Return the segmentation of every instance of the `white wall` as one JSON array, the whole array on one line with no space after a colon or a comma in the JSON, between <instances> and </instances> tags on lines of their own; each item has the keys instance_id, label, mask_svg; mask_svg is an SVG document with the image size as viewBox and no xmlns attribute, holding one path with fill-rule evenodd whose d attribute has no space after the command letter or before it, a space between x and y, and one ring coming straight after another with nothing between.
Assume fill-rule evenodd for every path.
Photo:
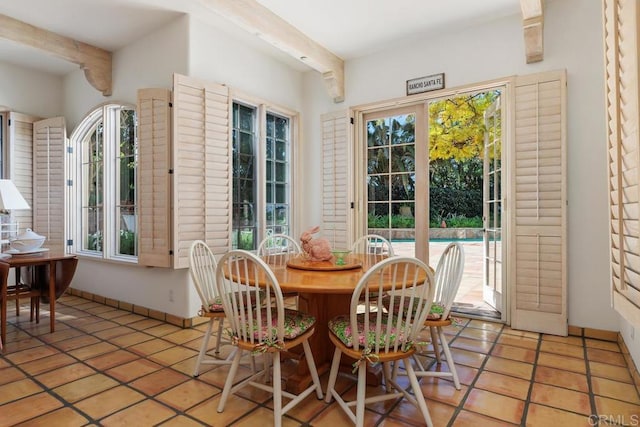
<instances>
[{"instance_id":1,"label":"white wall","mask_svg":"<svg viewBox=\"0 0 640 427\"><path fill-rule=\"evenodd\" d=\"M568 267L569 287L568 291L569 321L571 325L616 331L620 329L617 315L610 307L606 151L605 117L604 104L601 3L576 0L545 1L544 46L544 61L527 66L525 59L521 16L517 15L465 30L436 35L369 56L346 62L346 95L344 104L331 104L319 76L310 73L305 79L305 92L310 95L305 104L307 137L305 158L309 163L303 215L310 224L320 223L321 172L313 160L321 158L319 114L357 105L405 96L406 80L444 71L448 88L511 76L565 68L568 74Z\"/></svg>"},{"instance_id":2,"label":"white wall","mask_svg":"<svg viewBox=\"0 0 640 427\"><path fill-rule=\"evenodd\" d=\"M137 87L171 87L174 72L229 85L242 91L280 104L293 109L299 108L302 103L302 76L262 53L253 50L229 37L225 33L209 28L196 19L185 16L166 27L119 51L114 55L114 95L108 99L135 103ZM201 305L189 279L187 269L176 270L159 268L150 268L109 263L84 258L80 260L72 285L74 288L182 317L193 317ZM75 126L91 108L108 100L84 82L84 76L73 74L65 80L67 120Z\"/></svg>"},{"instance_id":3,"label":"white wall","mask_svg":"<svg viewBox=\"0 0 640 427\"><path fill-rule=\"evenodd\" d=\"M291 69L281 62L258 51L249 46L240 43L224 32L205 24L196 18L191 18L191 49L189 69L190 75L196 77L225 85L249 95L260 98L295 111L300 111L302 102L302 73Z\"/></svg>"},{"instance_id":4,"label":"white wall","mask_svg":"<svg viewBox=\"0 0 640 427\"><path fill-rule=\"evenodd\" d=\"M45 118L60 115L62 111L63 99L63 78L58 76L11 64L0 62L0 106L8 107L10 110Z\"/></svg>"}]
</instances>

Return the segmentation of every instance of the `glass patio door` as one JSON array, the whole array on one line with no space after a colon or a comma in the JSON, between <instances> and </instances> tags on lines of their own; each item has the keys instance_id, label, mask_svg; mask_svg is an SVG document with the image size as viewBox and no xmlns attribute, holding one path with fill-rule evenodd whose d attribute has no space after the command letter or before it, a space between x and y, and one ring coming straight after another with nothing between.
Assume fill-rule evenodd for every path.
<instances>
[{"instance_id":1,"label":"glass patio door","mask_svg":"<svg viewBox=\"0 0 640 427\"><path fill-rule=\"evenodd\" d=\"M502 190L501 186L502 174L502 159L501 105L499 95L494 103L488 107L484 114L485 125L484 144L483 195L483 301L501 313L503 309L503 292L502 269L503 265L502 242Z\"/></svg>"},{"instance_id":2,"label":"glass patio door","mask_svg":"<svg viewBox=\"0 0 640 427\"><path fill-rule=\"evenodd\" d=\"M415 256L428 263L428 214L428 190L427 186L428 164L425 124L424 106L421 104L412 106L366 114L364 120L366 143L366 193L367 233L379 234L392 242L395 254Z\"/></svg>"}]
</instances>

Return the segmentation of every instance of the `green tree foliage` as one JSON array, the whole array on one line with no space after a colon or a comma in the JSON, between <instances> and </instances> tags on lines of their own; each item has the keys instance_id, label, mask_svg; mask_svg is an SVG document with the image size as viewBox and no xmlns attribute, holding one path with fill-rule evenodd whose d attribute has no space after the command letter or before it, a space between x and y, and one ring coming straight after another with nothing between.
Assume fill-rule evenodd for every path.
<instances>
[{"instance_id":1,"label":"green tree foliage","mask_svg":"<svg viewBox=\"0 0 640 427\"><path fill-rule=\"evenodd\" d=\"M482 198L484 143L485 126L484 121L484 112L495 100L499 92L493 91L446 99L430 103L429 109L430 209L430 218L439 220L461 216L469 218L482 216Z\"/></svg>"}]
</instances>

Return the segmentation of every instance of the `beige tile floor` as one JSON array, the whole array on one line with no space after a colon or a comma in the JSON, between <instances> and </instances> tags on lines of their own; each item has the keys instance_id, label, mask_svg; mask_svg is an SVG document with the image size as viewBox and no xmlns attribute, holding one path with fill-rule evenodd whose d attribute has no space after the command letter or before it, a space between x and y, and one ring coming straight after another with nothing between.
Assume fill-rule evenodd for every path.
<instances>
[{"instance_id":1,"label":"beige tile floor","mask_svg":"<svg viewBox=\"0 0 640 427\"><path fill-rule=\"evenodd\" d=\"M231 398L223 414L215 412L228 367L206 367L196 380L191 375L205 325L185 329L73 296L64 295L57 307L56 333L48 332L48 313L43 305L40 325L29 322L26 309L18 319L13 309L9 309L9 330L4 352L0 358L0 426L76 426L93 425L116 426L267 426L273 424L270 398L266 393L249 389ZM640 421L640 399L618 345L614 342L574 337L560 337L516 331L501 324L460 318L460 324L447 330L463 388L458 392L448 379L422 378L421 383L435 426L561 426L638 425ZM312 395L283 419L283 426L341 426L351 424L335 403L326 404ZM416 409L404 400L367 406L366 426L389 426L421 425ZM345 375L339 383L345 393L354 394L354 381ZM324 388L328 377L325 373L321 378Z\"/></svg>"}]
</instances>

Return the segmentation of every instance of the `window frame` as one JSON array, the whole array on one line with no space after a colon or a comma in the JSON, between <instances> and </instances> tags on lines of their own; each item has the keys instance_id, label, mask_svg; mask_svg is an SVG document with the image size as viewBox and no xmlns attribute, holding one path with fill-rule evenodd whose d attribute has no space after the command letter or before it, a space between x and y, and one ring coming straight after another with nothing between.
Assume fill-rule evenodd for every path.
<instances>
[{"instance_id":1,"label":"window frame","mask_svg":"<svg viewBox=\"0 0 640 427\"><path fill-rule=\"evenodd\" d=\"M120 180L119 167L119 144L111 144L115 141L119 141L120 110L132 110L134 114L134 154L136 169L134 182L137 188L138 145L137 113L136 106L132 104L123 102L110 102L99 105L86 114L69 138L69 144L74 158L70 169L71 193L69 210L73 212L72 219L72 251L76 254L92 258L136 264L138 260L138 235L136 235L135 255L118 254L119 247L120 217L116 212L120 206L119 193ZM103 170L103 216L102 220L103 244L101 252L84 248L85 235L83 228L84 190L83 175L83 149L82 144L100 121L103 120L102 164ZM139 216L136 212L136 231L138 228ZM134 200L134 208L137 212L137 196Z\"/></svg>"},{"instance_id":2,"label":"window frame","mask_svg":"<svg viewBox=\"0 0 640 427\"><path fill-rule=\"evenodd\" d=\"M255 110L257 148L256 153L257 164L255 172L258 184L257 192L256 237L254 244L256 250L261 240L267 236L267 227L266 208L267 204L266 185L266 140L267 136L266 127L267 113L282 118L289 120L289 139L288 168L289 180L288 184L289 202L289 235L295 238L299 231L297 227L299 215L299 209L295 202L297 198L296 190L301 187L296 185L298 175L299 153L297 146L300 139L300 113L262 99L245 94L239 91L231 91L229 98L229 108L232 113L234 104L240 104ZM230 118L230 130L229 151L233 151L233 125ZM234 231L233 224L233 205L231 211L230 244L231 246ZM233 185L233 173L231 169L230 173L231 179L231 185Z\"/></svg>"}]
</instances>

